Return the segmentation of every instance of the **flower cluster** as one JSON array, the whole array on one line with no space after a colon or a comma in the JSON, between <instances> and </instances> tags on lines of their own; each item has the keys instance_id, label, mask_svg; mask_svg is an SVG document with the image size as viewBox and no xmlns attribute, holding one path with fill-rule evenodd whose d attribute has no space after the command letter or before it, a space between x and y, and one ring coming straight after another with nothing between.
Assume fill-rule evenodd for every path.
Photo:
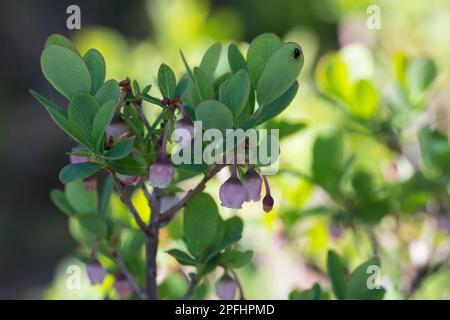
<instances>
[{"instance_id":1,"label":"flower cluster","mask_svg":"<svg viewBox=\"0 0 450 320\"><path fill-rule=\"evenodd\" d=\"M274 201L270 194L270 190L266 176L261 177L254 167L250 166L241 181L237 174L237 166L232 164L231 176L220 186L219 195L222 206L234 209L241 209L244 202L249 202L251 201L256 202L260 201L262 182L264 179L266 195L263 199L263 208L265 212L271 211L273 207Z\"/></svg>"}]
</instances>

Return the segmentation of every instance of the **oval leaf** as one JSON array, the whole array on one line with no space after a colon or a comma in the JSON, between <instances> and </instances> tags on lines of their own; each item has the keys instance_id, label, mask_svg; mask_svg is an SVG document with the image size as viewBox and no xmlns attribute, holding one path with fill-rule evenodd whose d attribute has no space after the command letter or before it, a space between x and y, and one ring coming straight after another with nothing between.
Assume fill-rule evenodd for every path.
<instances>
[{"instance_id":1,"label":"oval leaf","mask_svg":"<svg viewBox=\"0 0 450 320\"><path fill-rule=\"evenodd\" d=\"M207 76L200 68L196 67L194 69L194 73L197 84L200 92L201 100L209 100L214 99L215 96L213 84L212 84Z\"/></svg>"},{"instance_id":2,"label":"oval leaf","mask_svg":"<svg viewBox=\"0 0 450 320\"><path fill-rule=\"evenodd\" d=\"M68 111L68 118L72 126L88 141L90 146L93 146L92 142L91 135L93 123L97 113L100 107L96 100L92 96L88 94L78 94L70 101Z\"/></svg>"},{"instance_id":3,"label":"oval leaf","mask_svg":"<svg viewBox=\"0 0 450 320\"><path fill-rule=\"evenodd\" d=\"M106 70L105 60L99 51L95 49L91 49L87 51L83 58L90 73L92 82L91 87L91 91L90 89L91 94L95 95L99 88L101 87L105 80Z\"/></svg>"},{"instance_id":4,"label":"oval leaf","mask_svg":"<svg viewBox=\"0 0 450 320\"><path fill-rule=\"evenodd\" d=\"M59 34L51 34L47 39L45 43L44 48L46 48L52 45L55 45L65 47L71 50L72 50L78 54L78 51L74 44L66 37Z\"/></svg>"},{"instance_id":5,"label":"oval leaf","mask_svg":"<svg viewBox=\"0 0 450 320\"><path fill-rule=\"evenodd\" d=\"M138 161L131 157L125 157L125 158L113 161L108 161L108 166L114 171L121 174L126 175L132 176L135 175L141 175L144 170L144 165Z\"/></svg>"},{"instance_id":6,"label":"oval leaf","mask_svg":"<svg viewBox=\"0 0 450 320\"><path fill-rule=\"evenodd\" d=\"M185 240L190 253L195 257L198 257L206 253L208 249L214 245L217 235L217 231L222 221L216 204L213 198L208 193L199 193L189 201L184 211L183 224Z\"/></svg>"},{"instance_id":7,"label":"oval leaf","mask_svg":"<svg viewBox=\"0 0 450 320\"><path fill-rule=\"evenodd\" d=\"M247 67L253 88L256 88L260 77L263 72L265 66L275 49L282 45L282 42L278 36L272 33L265 33L255 38L250 44L247 54Z\"/></svg>"},{"instance_id":8,"label":"oval leaf","mask_svg":"<svg viewBox=\"0 0 450 320\"><path fill-rule=\"evenodd\" d=\"M227 106L220 102L215 100L209 100L200 103L196 109L196 118L198 121L202 121L203 128L206 129L215 128L221 130L229 129L233 127L233 116Z\"/></svg>"},{"instance_id":9,"label":"oval leaf","mask_svg":"<svg viewBox=\"0 0 450 320\"><path fill-rule=\"evenodd\" d=\"M158 72L158 83L160 91L163 97L168 97L166 98L172 99L175 97L176 87L176 78L174 73L171 68L167 65L165 64L161 64L159 69Z\"/></svg>"},{"instance_id":10,"label":"oval leaf","mask_svg":"<svg viewBox=\"0 0 450 320\"><path fill-rule=\"evenodd\" d=\"M274 101L290 88L296 80L300 73L303 65L303 54L300 47L297 43L286 43L274 51L266 65L257 85L257 100L260 106L263 106L269 104ZM295 50L300 50L300 55L295 59L293 55Z\"/></svg>"},{"instance_id":11,"label":"oval leaf","mask_svg":"<svg viewBox=\"0 0 450 320\"><path fill-rule=\"evenodd\" d=\"M220 100L227 106L233 114L236 119L239 116L243 109L249 97L250 89L250 80L248 74L246 70L240 70L229 79L223 86L220 91Z\"/></svg>"},{"instance_id":12,"label":"oval leaf","mask_svg":"<svg viewBox=\"0 0 450 320\"><path fill-rule=\"evenodd\" d=\"M99 88L100 89L96 92L95 97L99 104L102 105L107 102L107 101L112 100L116 103L117 103L120 95L120 91L119 84L114 80L112 79L107 81Z\"/></svg>"},{"instance_id":13,"label":"oval leaf","mask_svg":"<svg viewBox=\"0 0 450 320\"><path fill-rule=\"evenodd\" d=\"M221 51L221 47L220 43L215 43L208 49L204 55L200 64L200 68L210 80L213 76L218 64L220 56Z\"/></svg>"},{"instance_id":14,"label":"oval leaf","mask_svg":"<svg viewBox=\"0 0 450 320\"><path fill-rule=\"evenodd\" d=\"M115 113L116 109L116 102L113 100L111 100L105 103L98 111L93 121L92 130L92 137L94 146L96 147L99 152L103 147L101 143L103 139L105 131L107 127L110 123Z\"/></svg>"},{"instance_id":15,"label":"oval leaf","mask_svg":"<svg viewBox=\"0 0 450 320\"><path fill-rule=\"evenodd\" d=\"M244 57L240 51L236 44L231 44L228 49L228 60L230 68L233 74L234 73L235 73L242 69L246 69L246 62Z\"/></svg>"},{"instance_id":16,"label":"oval leaf","mask_svg":"<svg viewBox=\"0 0 450 320\"><path fill-rule=\"evenodd\" d=\"M59 178L62 183L69 183L78 180L86 178L96 173L101 169L101 165L97 163L86 162L84 163L70 164L66 166L60 171Z\"/></svg>"},{"instance_id":17,"label":"oval leaf","mask_svg":"<svg viewBox=\"0 0 450 320\"><path fill-rule=\"evenodd\" d=\"M56 90L70 100L76 94L84 92L86 93L90 92L91 86L91 77L88 69L84 61L79 54L65 47L54 45L49 45L43 52L41 56L41 65L42 71L47 80L51 83Z\"/></svg>"},{"instance_id":18,"label":"oval leaf","mask_svg":"<svg viewBox=\"0 0 450 320\"><path fill-rule=\"evenodd\" d=\"M105 158L112 160L117 160L126 157L131 151L133 147L134 141L134 139L128 139L126 140L120 141L115 144L109 151L104 154Z\"/></svg>"}]
</instances>

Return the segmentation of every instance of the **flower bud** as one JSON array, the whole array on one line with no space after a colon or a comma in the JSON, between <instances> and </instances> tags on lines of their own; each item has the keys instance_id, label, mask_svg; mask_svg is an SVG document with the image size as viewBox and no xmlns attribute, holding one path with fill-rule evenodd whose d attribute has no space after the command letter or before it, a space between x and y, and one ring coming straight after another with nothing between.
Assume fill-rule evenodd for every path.
<instances>
[{"instance_id":1,"label":"flower bud","mask_svg":"<svg viewBox=\"0 0 450 320\"><path fill-rule=\"evenodd\" d=\"M263 199L263 210L267 213L271 211L273 207L274 203L274 200L270 194L267 194Z\"/></svg>"},{"instance_id":2,"label":"flower bud","mask_svg":"<svg viewBox=\"0 0 450 320\"><path fill-rule=\"evenodd\" d=\"M75 154L70 154L69 159L71 164L74 164L87 162L89 161L88 157L73 155ZM84 148L80 147L75 147L73 148L72 148L71 152L75 152L84 151Z\"/></svg>"},{"instance_id":3,"label":"flower bud","mask_svg":"<svg viewBox=\"0 0 450 320\"><path fill-rule=\"evenodd\" d=\"M165 106L169 106L171 103L170 99L166 97L165 97L161 100L162 104L164 104Z\"/></svg>"},{"instance_id":4,"label":"flower bud","mask_svg":"<svg viewBox=\"0 0 450 320\"><path fill-rule=\"evenodd\" d=\"M106 275L106 269L100 264L98 260L94 259L87 265L86 270L87 275L91 284L91 285L95 285L100 284L103 282Z\"/></svg>"},{"instance_id":5,"label":"flower bud","mask_svg":"<svg viewBox=\"0 0 450 320\"><path fill-rule=\"evenodd\" d=\"M221 205L228 208L236 209L240 209L247 198L247 191L244 185L237 177L232 175L226 182L221 185L219 192L219 196L221 201L222 201Z\"/></svg>"},{"instance_id":6,"label":"flower bud","mask_svg":"<svg viewBox=\"0 0 450 320\"><path fill-rule=\"evenodd\" d=\"M256 202L260 200L260 196L262 184L262 179L258 173L252 168L247 171L244 177L243 183L246 189L247 193L247 197L246 202L252 201Z\"/></svg>"},{"instance_id":7,"label":"flower bud","mask_svg":"<svg viewBox=\"0 0 450 320\"><path fill-rule=\"evenodd\" d=\"M164 188L168 186L171 182L173 177L173 169L170 164L167 158L159 158L154 162L150 168L150 180L151 184L155 187Z\"/></svg>"},{"instance_id":8,"label":"flower bud","mask_svg":"<svg viewBox=\"0 0 450 320\"><path fill-rule=\"evenodd\" d=\"M332 222L329 226L329 234L334 241L338 240L341 236L343 232L342 228L340 225L333 223Z\"/></svg>"},{"instance_id":9,"label":"flower bud","mask_svg":"<svg viewBox=\"0 0 450 320\"><path fill-rule=\"evenodd\" d=\"M225 274L215 283L216 294L220 299L225 300L233 300L235 297L238 286L236 281L232 278L226 274Z\"/></svg>"},{"instance_id":10,"label":"flower bud","mask_svg":"<svg viewBox=\"0 0 450 320\"><path fill-rule=\"evenodd\" d=\"M273 207L274 203L274 200L271 195L270 190L269 184L267 178L267 176L263 175L263 182L264 180L266 194L264 198L263 199L263 210L267 213L271 211Z\"/></svg>"},{"instance_id":11,"label":"flower bud","mask_svg":"<svg viewBox=\"0 0 450 320\"><path fill-rule=\"evenodd\" d=\"M95 175L93 175L84 179L83 180L84 186L86 191L91 192L96 190L97 186L97 180Z\"/></svg>"},{"instance_id":12,"label":"flower bud","mask_svg":"<svg viewBox=\"0 0 450 320\"><path fill-rule=\"evenodd\" d=\"M125 175L117 173L116 174L117 178L119 179L122 184L127 185L136 185L139 181L140 180L140 176L133 176Z\"/></svg>"},{"instance_id":13,"label":"flower bud","mask_svg":"<svg viewBox=\"0 0 450 320\"><path fill-rule=\"evenodd\" d=\"M192 121L187 114L184 114L184 118L180 120L175 122L174 127L174 135L178 140L179 143L181 139L181 143L183 147L190 145L191 140L193 139L195 135L194 126Z\"/></svg>"},{"instance_id":14,"label":"flower bud","mask_svg":"<svg viewBox=\"0 0 450 320\"><path fill-rule=\"evenodd\" d=\"M124 274L120 273L116 276L114 286L115 290L119 297L123 298L127 298L128 297L132 294L133 290L131 285L127 278L126 278Z\"/></svg>"},{"instance_id":15,"label":"flower bud","mask_svg":"<svg viewBox=\"0 0 450 320\"><path fill-rule=\"evenodd\" d=\"M129 131L129 126L119 117L115 117L111 122L106 129L106 141L108 142L112 140L113 141L117 140L120 136Z\"/></svg>"}]
</instances>

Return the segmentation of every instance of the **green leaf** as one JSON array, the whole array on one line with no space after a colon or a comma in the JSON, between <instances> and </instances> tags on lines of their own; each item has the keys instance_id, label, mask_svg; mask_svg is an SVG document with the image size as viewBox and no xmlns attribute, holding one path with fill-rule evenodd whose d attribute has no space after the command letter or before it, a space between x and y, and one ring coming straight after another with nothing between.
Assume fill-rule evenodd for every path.
<instances>
[{"instance_id":1,"label":"green leaf","mask_svg":"<svg viewBox=\"0 0 450 320\"><path fill-rule=\"evenodd\" d=\"M52 190L50 195L53 202L55 206L68 216L72 216L76 215L77 212L75 210L70 204L65 194L62 190L57 189L53 189L55 190Z\"/></svg>"},{"instance_id":2,"label":"green leaf","mask_svg":"<svg viewBox=\"0 0 450 320\"><path fill-rule=\"evenodd\" d=\"M283 94L273 102L267 105L260 107L255 114L252 120L256 122L256 124L260 124L275 117L287 108L297 94L299 86L296 80L293 85Z\"/></svg>"},{"instance_id":3,"label":"green leaf","mask_svg":"<svg viewBox=\"0 0 450 320\"><path fill-rule=\"evenodd\" d=\"M329 250L327 258L327 266L328 272L332 286L333 292L337 299L341 300L345 298L346 294L345 273L344 268L338 255L333 251Z\"/></svg>"},{"instance_id":4,"label":"green leaf","mask_svg":"<svg viewBox=\"0 0 450 320\"><path fill-rule=\"evenodd\" d=\"M70 164L67 165L60 171L59 178L62 183L69 183L78 180L86 178L96 173L101 169L101 165L97 163L89 162L80 163Z\"/></svg>"},{"instance_id":5,"label":"green leaf","mask_svg":"<svg viewBox=\"0 0 450 320\"><path fill-rule=\"evenodd\" d=\"M167 65L165 64L161 64L158 71L158 83L160 91L163 97L168 97L166 98L172 99L175 97L176 93L176 78L174 73L171 68Z\"/></svg>"},{"instance_id":6,"label":"green leaf","mask_svg":"<svg viewBox=\"0 0 450 320\"><path fill-rule=\"evenodd\" d=\"M100 108L99 104L96 101L91 95L87 94L77 94L71 100L69 104L68 113L68 118L72 126L77 130L78 130L85 140L89 142L89 146L93 146L91 135L92 131L92 126L97 113Z\"/></svg>"},{"instance_id":7,"label":"green leaf","mask_svg":"<svg viewBox=\"0 0 450 320\"><path fill-rule=\"evenodd\" d=\"M237 269L235 268L240 268L250 263L253 256L253 251L250 250L243 252L236 250L226 250L221 256L221 260L223 264L230 268Z\"/></svg>"},{"instance_id":8,"label":"green leaf","mask_svg":"<svg viewBox=\"0 0 450 320\"><path fill-rule=\"evenodd\" d=\"M291 42L283 45L274 51L272 55L268 61L258 82L257 89L257 100L260 106L268 105L274 101L290 88L299 76L303 65L303 53L297 58L293 58L294 50L301 50L300 46L296 43Z\"/></svg>"},{"instance_id":9,"label":"green leaf","mask_svg":"<svg viewBox=\"0 0 450 320\"><path fill-rule=\"evenodd\" d=\"M92 126L92 139L93 143L99 153L103 149L103 145L101 143L103 140L106 129L111 122L114 116L117 106L115 100L109 100L103 104L96 114Z\"/></svg>"},{"instance_id":10,"label":"green leaf","mask_svg":"<svg viewBox=\"0 0 450 320\"><path fill-rule=\"evenodd\" d=\"M215 100L210 100L201 102L196 108L195 112L197 121L202 121L203 129L218 128L216 129L223 130L233 128L233 116L227 106L220 102Z\"/></svg>"},{"instance_id":11,"label":"green leaf","mask_svg":"<svg viewBox=\"0 0 450 320\"><path fill-rule=\"evenodd\" d=\"M428 127L424 127L419 130L418 137L422 159L425 170L428 175L435 177L442 175L440 174L450 172L450 143L448 137L444 133L437 130L432 130Z\"/></svg>"},{"instance_id":12,"label":"green leaf","mask_svg":"<svg viewBox=\"0 0 450 320\"><path fill-rule=\"evenodd\" d=\"M327 190L333 193L337 192L339 181L339 174L341 171L343 155L343 150L341 134L337 131L331 130L331 131L324 133L317 137L313 147L313 151L312 174L315 181Z\"/></svg>"},{"instance_id":13,"label":"green leaf","mask_svg":"<svg viewBox=\"0 0 450 320\"><path fill-rule=\"evenodd\" d=\"M390 209L390 205L386 200L370 199L366 200L359 203L354 210L355 215L366 222L371 223L376 223L380 221L385 215L389 213Z\"/></svg>"},{"instance_id":14,"label":"green leaf","mask_svg":"<svg viewBox=\"0 0 450 320\"><path fill-rule=\"evenodd\" d=\"M214 88L208 77L206 75L200 68L196 67L194 69L195 78L200 92L201 99L202 101L214 99L215 95Z\"/></svg>"},{"instance_id":15,"label":"green leaf","mask_svg":"<svg viewBox=\"0 0 450 320\"><path fill-rule=\"evenodd\" d=\"M101 195L99 211L102 216L106 215L108 210L110 201L114 186L112 177L108 176L105 181L103 187Z\"/></svg>"},{"instance_id":16,"label":"green leaf","mask_svg":"<svg viewBox=\"0 0 450 320\"><path fill-rule=\"evenodd\" d=\"M174 257L178 262L179 263L182 265L196 266L197 265L197 261L188 254L180 250L176 249L172 249L168 251L167 252L167 253Z\"/></svg>"},{"instance_id":17,"label":"green leaf","mask_svg":"<svg viewBox=\"0 0 450 320\"><path fill-rule=\"evenodd\" d=\"M120 141L114 144L114 145L110 150L106 152L104 156L108 159L111 160L116 160L121 159L127 156L131 151L133 147L134 143L134 139L125 139L127 140Z\"/></svg>"},{"instance_id":18,"label":"green leaf","mask_svg":"<svg viewBox=\"0 0 450 320\"><path fill-rule=\"evenodd\" d=\"M144 165L140 162L133 158L129 156L118 160L110 161L108 161L108 166L114 171L121 174L130 176L143 174L144 169Z\"/></svg>"},{"instance_id":19,"label":"green leaf","mask_svg":"<svg viewBox=\"0 0 450 320\"><path fill-rule=\"evenodd\" d=\"M122 119L128 124L132 132L138 137L142 137L144 132L144 126L140 118L138 113L134 107L130 105L125 105L123 109Z\"/></svg>"},{"instance_id":20,"label":"green leaf","mask_svg":"<svg viewBox=\"0 0 450 320\"><path fill-rule=\"evenodd\" d=\"M175 92L175 96L177 97L181 97L184 93L187 87L188 83L188 76L186 75L184 75L179 81L176 87Z\"/></svg>"},{"instance_id":21,"label":"green leaf","mask_svg":"<svg viewBox=\"0 0 450 320\"><path fill-rule=\"evenodd\" d=\"M183 225L185 241L189 251L194 257L198 257L206 253L215 243L217 235L217 231L222 221L216 204L213 198L208 193L199 193L189 201L184 210Z\"/></svg>"},{"instance_id":22,"label":"green leaf","mask_svg":"<svg viewBox=\"0 0 450 320\"><path fill-rule=\"evenodd\" d=\"M119 85L116 80L111 79L111 80L106 81L98 90L95 95L95 97L99 104L102 105L110 100L112 100L116 103L118 102L120 95L120 89Z\"/></svg>"},{"instance_id":23,"label":"green leaf","mask_svg":"<svg viewBox=\"0 0 450 320\"><path fill-rule=\"evenodd\" d=\"M255 38L250 44L247 54L247 67L250 78L253 88L256 88L261 75L268 61L275 49L282 45L282 42L278 36L272 33L265 33Z\"/></svg>"},{"instance_id":24,"label":"green leaf","mask_svg":"<svg viewBox=\"0 0 450 320\"><path fill-rule=\"evenodd\" d=\"M89 49L83 57L86 65L90 73L92 82L90 91L92 95L95 95L105 80L106 72L106 68L105 61L103 57L99 51L95 49Z\"/></svg>"},{"instance_id":25,"label":"green leaf","mask_svg":"<svg viewBox=\"0 0 450 320\"><path fill-rule=\"evenodd\" d=\"M437 70L436 66L432 60L428 58L422 58L416 60L409 65L407 71L407 80L408 88L413 92L421 92L427 89L431 84L437 75Z\"/></svg>"},{"instance_id":26,"label":"green leaf","mask_svg":"<svg viewBox=\"0 0 450 320\"><path fill-rule=\"evenodd\" d=\"M292 300L320 300L321 294L321 288L319 284L315 283L311 289L303 291L293 290L289 295L289 299Z\"/></svg>"},{"instance_id":27,"label":"green leaf","mask_svg":"<svg viewBox=\"0 0 450 320\"><path fill-rule=\"evenodd\" d=\"M75 210L78 214L82 214L93 213L97 212L98 198L97 192L93 191L87 191L82 180L79 180L72 182L65 185L65 194L67 199L69 203Z\"/></svg>"},{"instance_id":28,"label":"green leaf","mask_svg":"<svg viewBox=\"0 0 450 320\"><path fill-rule=\"evenodd\" d=\"M238 241L241 239L243 230L243 223L242 219L236 216L230 218L225 221L225 227L224 238L222 242L223 245L226 246Z\"/></svg>"},{"instance_id":29,"label":"green leaf","mask_svg":"<svg viewBox=\"0 0 450 320\"><path fill-rule=\"evenodd\" d=\"M279 131L279 138L280 140L296 133L306 128L306 124L304 123L294 123L288 122L284 120L272 120L268 122L267 122L265 126L266 129L278 129Z\"/></svg>"},{"instance_id":30,"label":"green leaf","mask_svg":"<svg viewBox=\"0 0 450 320\"><path fill-rule=\"evenodd\" d=\"M47 39L45 43L44 48L48 48L49 46L54 45L64 47L72 50L77 53L78 53L78 51L75 45L66 37L59 34L51 34Z\"/></svg>"},{"instance_id":31,"label":"green leaf","mask_svg":"<svg viewBox=\"0 0 450 320\"><path fill-rule=\"evenodd\" d=\"M47 80L52 84L55 89L67 98L70 99L75 95L79 93L86 93L90 92L91 86L91 77L88 69L84 61L79 54L65 47L54 45L49 45L43 52L41 56L41 65L42 71Z\"/></svg>"},{"instance_id":32,"label":"green leaf","mask_svg":"<svg viewBox=\"0 0 450 320\"><path fill-rule=\"evenodd\" d=\"M86 229L90 232L102 238L107 238L108 234L108 229L106 223L102 217L97 214L82 214L84 215L80 215L76 216L76 218L79 223L82 227Z\"/></svg>"},{"instance_id":33,"label":"green leaf","mask_svg":"<svg viewBox=\"0 0 450 320\"><path fill-rule=\"evenodd\" d=\"M215 43L207 50L202 59L200 65L200 69L203 71L207 78L211 80L217 67L219 60L221 51L221 47L220 43Z\"/></svg>"},{"instance_id":34,"label":"green leaf","mask_svg":"<svg viewBox=\"0 0 450 320\"><path fill-rule=\"evenodd\" d=\"M246 69L247 65L244 57L238 48L236 44L232 43L228 48L228 60L230 68L233 74L238 72L238 71L242 69Z\"/></svg>"},{"instance_id":35,"label":"green leaf","mask_svg":"<svg viewBox=\"0 0 450 320\"><path fill-rule=\"evenodd\" d=\"M357 267L350 275L347 284L346 295L346 299L376 300L381 300L385 293L385 289L375 282L381 280L375 276L378 276L373 272L379 272L380 264L378 258L373 258Z\"/></svg>"},{"instance_id":36,"label":"green leaf","mask_svg":"<svg viewBox=\"0 0 450 320\"><path fill-rule=\"evenodd\" d=\"M73 139L83 145L87 147L90 143L81 133L74 128L67 118L67 114L65 110L62 109L45 97L34 91L30 89L30 92L36 100L44 106L54 122L68 135Z\"/></svg>"},{"instance_id":37,"label":"green leaf","mask_svg":"<svg viewBox=\"0 0 450 320\"><path fill-rule=\"evenodd\" d=\"M365 171L359 170L357 171L356 171L352 179L352 185L357 197L362 200L370 200L373 191L372 176L368 173Z\"/></svg>"},{"instance_id":38,"label":"green leaf","mask_svg":"<svg viewBox=\"0 0 450 320\"><path fill-rule=\"evenodd\" d=\"M373 116L378 106L379 100L378 92L374 86L370 81L366 80L359 80L355 88L355 100L353 104L350 104L350 111L352 115L365 119L368 119Z\"/></svg>"},{"instance_id":39,"label":"green leaf","mask_svg":"<svg viewBox=\"0 0 450 320\"><path fill-rule=\"evenodd\" d=\"M223 88L219 91L220 93L220 99L230 110L233 114L236 119L239 116L243 109L249 97L251 87L249 78L246 70L240 70L231 77L227 82L223 84Z\"/></svg>"}]
</instances>

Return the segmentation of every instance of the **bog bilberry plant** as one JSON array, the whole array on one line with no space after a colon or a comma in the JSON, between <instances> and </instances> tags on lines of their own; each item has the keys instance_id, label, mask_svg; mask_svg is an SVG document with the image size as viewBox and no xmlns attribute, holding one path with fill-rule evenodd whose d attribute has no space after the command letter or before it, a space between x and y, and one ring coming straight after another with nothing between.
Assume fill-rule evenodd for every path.
<instances>
[{"instance_id":1,"label":"bog bilberry plant","mask_svg":"<svg viewBox=\"0 0 450 320\"><path fill-rule=\"evenodd\" d=\"M157 299L157 256L160 230L169 225L183 207L183 239L188 252L176 248L168 251L181 265L194 267L196 271L189 274L189 288L181 298L189 298L201 284L206 275L217 268L224 268L224 273L216 285L218 297L229 299L234 298L237 288L243 300L243 290L234 270L249 263L253 252L237 250L234 245L241 237L244 223L237 215L224 221L219 213L215 198L203 191L207 183L222 169L230 166L231 176L220 186L219 195L222 206L239 210L246 201L260 201L263 181L265 186L265 195L262 201L262 209L268 213L274 205L266 176L259 173L263 165L237 162L234 148L225 152L232 162L207 164L173 164L169 150L178 143L171 138L174 131L183 130L189 134L190 139L183 139L181 143L188 150L195 134L194 121L201 121L204 130L216 129L223 133L230 129L250 129L265 123L280 114L291 102L298 90L297 80L303 65L303 51L297 43L283 43L275 34L263 34L251 42L246 59L234 43L228 49L229 71L217 77L216 70L222 49L218 42L207 50L198 67L191 68L181 52L186 72L179 80L167 64L161 64L157 77L160 96L151 95L152 85L142 86L135 81L126 79L119 82L113 79L105 81L106 65L101 53L92 48L82 56L71 41L60 35L53 35L48 38L41 56L42 71L47 80L68 101L66 109L35 91L30 92L46 109L54 121L77 144L69 153L70 163L60 171L59 178L65 185L65 191L53 190L51 196L56 206L69 216L74 235L80 243L80 257L86 264L87 275L92 285L101 284L107 273L114 276L115 295L122 298ZM133 224L116 216L110 206L110 198L115 191L133 218ZM134 205L129 192L141 189L150 207L150 218L143 216ZM177 185L182 181L199 175L203 176L197 185L179 198L176 194L183 192ZM143 110L144 103L152 104L159 113L152 121ZM145 250L145 262L141 258L141 247ZM98 193L97 182L103 186Z\"/></svg>"}]
</instances>

